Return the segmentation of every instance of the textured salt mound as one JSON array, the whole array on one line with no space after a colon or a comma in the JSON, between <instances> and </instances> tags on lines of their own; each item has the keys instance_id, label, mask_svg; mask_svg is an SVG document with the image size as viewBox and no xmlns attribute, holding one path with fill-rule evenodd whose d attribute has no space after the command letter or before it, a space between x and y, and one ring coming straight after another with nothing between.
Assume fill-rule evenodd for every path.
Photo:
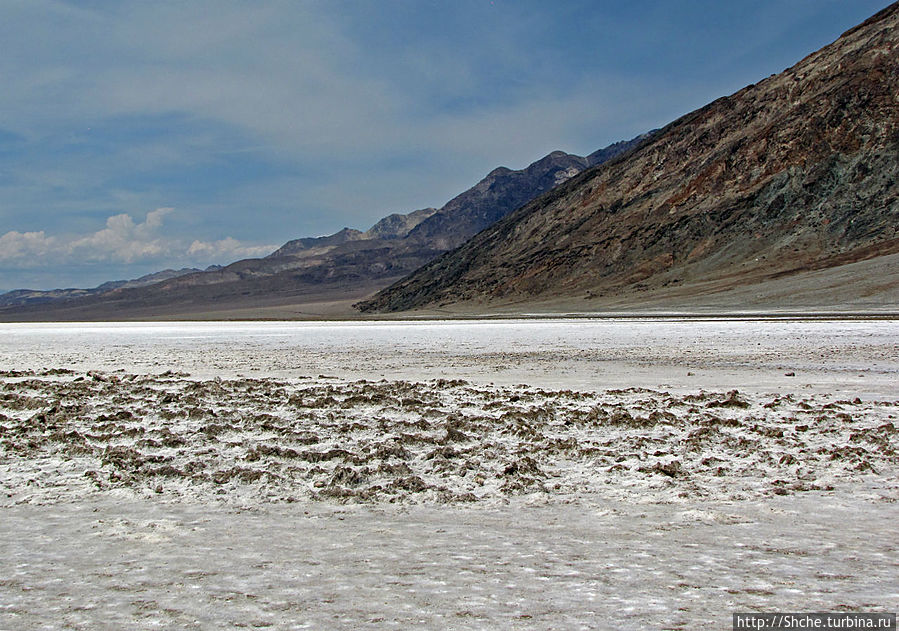
<instances>
[{"instance_id":1,"label":"textured salt mound","mask_svg":"<svg viewBox=\"0 0 899 631\"><path fill-rule=\"evenodd\" d=\"M701 391L685 395L641 389L582 392L527 387L476 386L462 381L343 381L331 378L194 380L184 373L145 375L57 370L0 372L0 505L65 501L94 494L163 495L170 500L219 500L242 503L306 501L447 503L503 501L513 495L575 502L588 496L642 501L751 498L832 488L870 475L889 485L899 477L899 437L894 421L899 402L849 400L823 395L752 395Z\"/></svg>"}]
</instances>

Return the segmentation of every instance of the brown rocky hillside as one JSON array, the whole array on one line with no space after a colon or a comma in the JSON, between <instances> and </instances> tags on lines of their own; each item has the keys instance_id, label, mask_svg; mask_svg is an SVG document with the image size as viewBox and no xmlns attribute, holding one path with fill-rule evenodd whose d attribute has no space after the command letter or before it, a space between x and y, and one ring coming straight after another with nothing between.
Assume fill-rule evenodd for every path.
<instances>
[{"instance_id":1,"label":"brown rocky hillside","mask_svg":"<svg viewBox=\"0 0 899 631\"><path fill-rule=\"evenodd\" d=\"M537 302L563 297L595 302L675 289L690 297L692 290L719 291L842 266L899 252L899 3L895 3L790 68L680 118L631 151L583 173L504 218L459 247L359 305L363 311L390 311L464 303L486 305Z\"/></svg>"}]
</instances>

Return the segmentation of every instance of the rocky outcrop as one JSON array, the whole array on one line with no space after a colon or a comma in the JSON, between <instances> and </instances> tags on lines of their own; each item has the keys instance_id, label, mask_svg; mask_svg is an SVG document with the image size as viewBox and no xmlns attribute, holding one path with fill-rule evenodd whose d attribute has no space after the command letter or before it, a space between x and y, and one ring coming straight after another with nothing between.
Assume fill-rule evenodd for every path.
<instances>
[{"instance_id":1,"label":"rocky outcrop","mask_svg":"<svg viewBox=\"0 0 899 631\"><path fill-rule=\"evenodd\" d=\"M743 286L800 272L830 268L899 251L899 4L894 4L794 66L676 120L634 150L580 174L483 231L474 238L361 304L364 311L390 311L471 301L482 305L580 296L588 301L678 286L686 288L715 280L718 288Z\"/></svg>"},{"instance_id":2,"label":"rocky outcrop","mask_svg":"<svg viewBox=\"0 0 899 631\"><path fill-rule=\"evenodd\" d=\"M334 247L349 242L363 240L367 238L366 234L358 230L345 227L335 234L326 236L303 238L289 241L266 258L277 258L298 255L304 255L310 252L317 253L325 252Z\"/></svg>"},{"instance_id":3,"label":"rocky outcrop","mask_svg":"<svg viewBox=\"0 0 899 631\"><path fill-rule=\"evenodd\" d=\"M425 209L417 210L407 214L401 214L395 213L381 219L377 223L364 233L366 238L373 239L399 239L408 235L410 231L437 212L437 208L427 208Z\"/></svg>"}]
</instances>

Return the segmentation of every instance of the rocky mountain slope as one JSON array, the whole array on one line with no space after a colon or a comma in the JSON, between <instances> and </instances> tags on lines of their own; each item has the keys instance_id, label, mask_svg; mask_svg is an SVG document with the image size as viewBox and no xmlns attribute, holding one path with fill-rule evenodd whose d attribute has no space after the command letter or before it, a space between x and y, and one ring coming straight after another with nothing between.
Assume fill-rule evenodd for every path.
<instances>
[{"instance_id":1,"label":"rocky mountain slope","mask_svg":"<svg viewBox=\"0 0 899 631\"><path fill-rule=\"evenodd\" d=\"M718 292L817 270L826 270L899 252L899 3L895 3L790 68L676 120L639 147L575 177L493 225L468 242L359 305L365 311L390 311L464 303L482 306L577 298L585 308L623 297L640 297L678 288L687 305L701 292ZM883 282L899 286L895 273Z\"/></svg>"},{"instance_id":2,"label":"rocky mountain slope","mask_svg":"<svg viewBox=\"0 0 899 631\"><path fill-rule=\"evenodd\" d=\"M599 164L629 149L650 136L651 132L630 140L616 143L584 158L556 150L522 170L514 171L504 167L500 167L491 172L475 186L453 199L433 215L413 228L407 236L410 241L430 244L437 249L448 250L460 245L479 232L540 194L552 189L573 177L585 169Z\"/></svg>"},{"instance_id":3,"label":"rocky mountain slope","mask_svg":"<svg viewBox=\"0 0 899 631\"><path fill-rule=\"evenodd\" d=\"M329 236L291 240L267 257L239 261L223 267L181 275L143 286L109 286L102 290L68 290L54 298L53 292L42 292L43 299L0 306L0 319L92 319L181 316L202 313L207 314L252 308L263 304L286 305L362 298L402 277L469 238L518 207L591 166L627 150L649 136L645 134L631 140L619 142L586 157L555 151L520 171L499 167L474 186L438 209L428 208L405 214L390 214L365 232L347 228Z\"/></svg>"}]
</instances>

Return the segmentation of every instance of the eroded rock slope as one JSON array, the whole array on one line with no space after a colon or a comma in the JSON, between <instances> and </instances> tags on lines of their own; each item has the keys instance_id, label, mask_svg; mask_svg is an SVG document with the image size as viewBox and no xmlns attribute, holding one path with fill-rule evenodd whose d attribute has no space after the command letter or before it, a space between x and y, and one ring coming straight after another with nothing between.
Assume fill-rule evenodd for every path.
<instances>
[{"instance_id":1,"label":"eroded rock slope","mask_svg":"<svg viewBox=\"0 0 899 631\"><path fill-rule=\"evenodd\" d=\"M739 287L809 270L826 269L899 251L899 4L892 5L790 68L676 120L633 151L583 173L498 222L456 250L436 260L359 306L366 311L386 311L469 302L493 304L565 297L593 299L680 286L687 289L712 282L715 290Z\"/></svg>"}]
</instances>

